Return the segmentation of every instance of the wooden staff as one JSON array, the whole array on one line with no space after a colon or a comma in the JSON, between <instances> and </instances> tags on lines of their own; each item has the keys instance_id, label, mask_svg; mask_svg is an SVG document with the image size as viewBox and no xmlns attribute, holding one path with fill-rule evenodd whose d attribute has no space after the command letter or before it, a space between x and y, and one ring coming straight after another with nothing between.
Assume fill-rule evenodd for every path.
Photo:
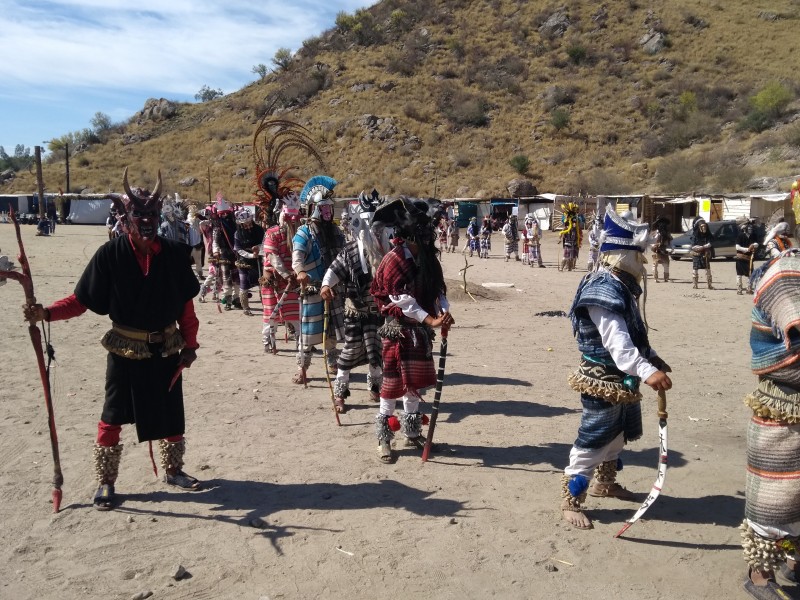
<instances>
[{"instance_id":1,"label":"wooden staff","mask_svg":"<svg viewBox=\"0 0 800 600\"><path fill-rule=\"evenodd\" d=\"M439 362L437 374L437 379L429 426L425 444L422 456L422 461L427 462L429 453L432 446L433 437L439 410L439 406L442 392L448 342L447 339L449 325L443 325L441 328L441 340Z\"/></svg>"},{"instance_id":2,"label":"wooden staff","mask_svg":"<svg viewBox=\"0 0 800 600\"><path fill-rule=\"evenodd\" d=\"M35 323L29 323L28 327L29 333L35 352L47 410L49 431L54 464L54 471L52 499L54 512L59 512L62 496L63 475L61 469L57 433L48 370L45 364L41 333ZM12 271L0 271L0 277L17 280L23 287L27 306L36 306L36 301L30 267L21 237L20 229L13 206L10 210L10 217L14 223L19 250L18 259L22 269L22 274Z\"/></svg>"}]
</instances>

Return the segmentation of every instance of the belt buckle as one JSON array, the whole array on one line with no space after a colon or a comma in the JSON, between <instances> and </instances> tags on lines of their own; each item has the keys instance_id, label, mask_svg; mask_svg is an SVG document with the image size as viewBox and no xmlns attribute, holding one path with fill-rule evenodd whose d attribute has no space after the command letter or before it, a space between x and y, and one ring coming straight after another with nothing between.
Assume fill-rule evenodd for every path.
<instances>
[{"instance_id":1,"label":"belt buckle","mask_svg":"<svg viewBox=\"0 0 800 600\"><path fill-rule=\"evenodd\" d=\"M165 337L163 331L155 331L147 333L147 342L150 344L163 344Z\"/></svg>"}]
</instances>

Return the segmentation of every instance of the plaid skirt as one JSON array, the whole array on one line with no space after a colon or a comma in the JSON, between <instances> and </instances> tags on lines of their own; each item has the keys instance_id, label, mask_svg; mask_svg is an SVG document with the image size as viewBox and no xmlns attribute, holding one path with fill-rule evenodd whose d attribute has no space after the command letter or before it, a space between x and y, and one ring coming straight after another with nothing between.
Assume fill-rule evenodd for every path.
<instances>
[{"instance_id":1,"label":"plaid skirt","mask_svg":"<svg viewBox=\"0 0 800 600\"><path fill-rule=\"evenodd\" d=\"M514 253L518 253L518 241L505 241L504 244L505 255L506 254L508 255Z\"/></svg>"},{"instance_id":2,"label":"plaid skirt","mask_svg":"<svg viewBox=\"0 0 800 600\"><path fill-rule=\"evenodd\" d=\"M800 424L791 425L781 421L764 418L754 415L749 424L747 435L747 466L745 515L748 519L759 525L783 529L800 527Z\"/></svg>"},{"instance_id":3,"label":"plaid skirt","mask_svg":"<svg viewBox=\"0 0 800 600\"><path fill-rule=\"evenodd\" d=\"M402 329L402 336L398 339L383 339L383 379L380 393L381 397L389 399L401 398L409 390L417 391L436 385L436 373L434 365L432 346L433 342L430 329L423 325L405 325Z\"/></svg>"}]
</instances>

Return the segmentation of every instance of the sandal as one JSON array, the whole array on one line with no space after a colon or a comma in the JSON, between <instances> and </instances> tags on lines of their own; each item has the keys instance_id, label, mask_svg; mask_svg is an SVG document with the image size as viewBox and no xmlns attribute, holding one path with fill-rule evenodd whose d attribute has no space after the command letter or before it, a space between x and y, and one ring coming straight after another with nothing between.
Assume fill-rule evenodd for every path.
<instances>
[{"instance_id":1,"label":"sandal","mask_svg":"<svg viewBox=\"0 0 800 600\"><path fill-rule=\"evenodd\" d=\"M588 488L588 495L595 497L610 497L619 499L625 501L636 501L636 497L634 493L625 488L618 483L601 483L595 482Z\"/></svg>"},{"instance_id":2,"label":"sandal","mask_svg":"<svg viewBox=\"0 0 800 600\"><path fill-rule=\"evenodd\" d=\"M794 584L796 584L800 578L798 576L798 571L800 571L800 565L797 565L793 568L789 567L787 563L783 562L779 569L779 573L783 579Z\"/></svg>"},{"instance_id":3,"label":"sandal","mask_svg":"<svg viewBox=\"0 0 800 600\"><path fill-rule=\"evenodd\" d=\"M419 450L423 450L425 446L426 442L426 438L422 435L412 438L405 438L405 448L414 448Z\"/></svg>"},{"instance_id":4,"label":"sandal","mask_svg":"<svg viewBox=\"0 0 800 600\"><path fill-rule=\"evenodd\" d=\"M165 473L164 478L165 483L183 489L191 491L197 491L201 489L201 484L199 480L187 474L182 470L178 470L173 476L168 473Z\"/></svg>"},{"instance_id":5,"label":"sandal","mask_svg":"<svg viewBox=\"0 0 800 600\"><path fill-rule=\"evenodd\" d=\"M380 462L386 464L390 464L394 462L394 456L392 451L390 442L388 440L379 442L378 451L378 455Z\"/></svg>"},{"instance_id":6,"label":"sandal","mask_svg":"<svg viewBox=\"0 0 800 600\"><path fill-rule=\"evenodd\" d=\"M93 505L96 510L103 511L108 511L114 508L116 502L113 484L101 484L96 491L93 501Z\"/></svg>"},{"instance_id":7,"label":"sandal","mask_svg":"<svg viewBox=\"0 0 800 600\"><path fill-rule=\"evenodd\" d=\"M336 412L340 414L345 414L349 408L345 404L344 398L338 397L334 397L334 403Z\"/></svg>"},{"instance_id":8,"label":"sandal","mask_svg":"<svg viewBox=\"0 0 800 600\"><path fill-rule=\"evenodd\" d=\"M294 375L291 380L292 383L297 384L305 384L306 382L306 377L305 372L301 371L297 371Z\"/></svg>"}]
</instances>

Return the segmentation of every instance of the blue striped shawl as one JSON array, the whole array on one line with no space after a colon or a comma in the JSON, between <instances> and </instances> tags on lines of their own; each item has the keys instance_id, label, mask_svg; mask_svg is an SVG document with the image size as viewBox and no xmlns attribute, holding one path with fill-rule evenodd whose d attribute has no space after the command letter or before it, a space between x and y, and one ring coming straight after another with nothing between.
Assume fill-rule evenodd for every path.
<instances>
[{"instance_id":1,"label":"blue striped shawl","mask_svg":"<svg viewBox=\"0 0 800 600\"><path fill-rule=\"evenodd\" d=\"M588 274L580 283L569 314L580 352L591 359L610 365L614 364L610 352L603 346L600 334L588 313L588 307L595 306L611 311L623 317L632 342L644 357L650 357L650 348L646 328L641 317L636 298L642 291L635 281L624 273L618 276L604 270Z\"/></svg>"}]
</instances>

